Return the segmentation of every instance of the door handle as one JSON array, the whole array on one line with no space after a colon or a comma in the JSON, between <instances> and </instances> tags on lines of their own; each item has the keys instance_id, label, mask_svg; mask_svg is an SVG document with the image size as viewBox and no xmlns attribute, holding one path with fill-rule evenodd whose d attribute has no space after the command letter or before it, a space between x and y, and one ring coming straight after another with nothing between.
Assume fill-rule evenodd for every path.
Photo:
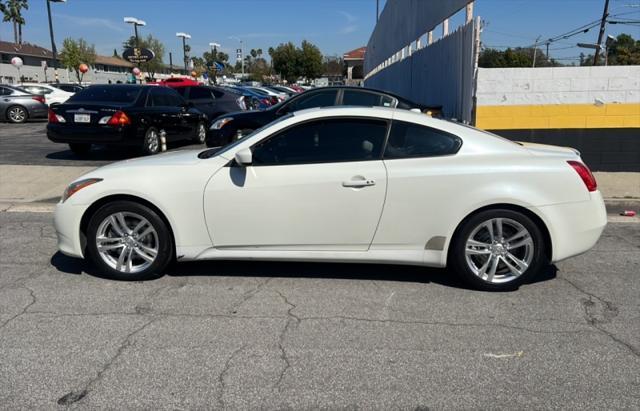
<instances>
[{"instance_id":1,"label":"door handle","mask_svg":"<svg viewBox=\"0 0 640 411\"><path fill-rule=\"evenodd\" d=\"M342 186L344 187L353 188L357 188L370 186L374 186L375 184L375 180L352 180L350 181L346 181L342 182Z\"/></svg>"}]
</instances>

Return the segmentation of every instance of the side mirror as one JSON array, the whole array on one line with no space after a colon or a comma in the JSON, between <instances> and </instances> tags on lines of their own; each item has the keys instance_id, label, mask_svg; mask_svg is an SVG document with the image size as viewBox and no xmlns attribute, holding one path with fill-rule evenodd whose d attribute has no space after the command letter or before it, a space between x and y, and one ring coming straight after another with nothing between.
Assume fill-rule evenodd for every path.
<instances>
[{"instance_id":1,"label":"side mirror","mask_svg":"<svg viewBox=\"0 0 640 411\"><path fill-rule=\"evenodd\" d=\"M250 149L246 148L236 152L235 157L235 161L238 165L243 166L251 165L252 163L252 153Z\"/></svg>"}]
</instances>

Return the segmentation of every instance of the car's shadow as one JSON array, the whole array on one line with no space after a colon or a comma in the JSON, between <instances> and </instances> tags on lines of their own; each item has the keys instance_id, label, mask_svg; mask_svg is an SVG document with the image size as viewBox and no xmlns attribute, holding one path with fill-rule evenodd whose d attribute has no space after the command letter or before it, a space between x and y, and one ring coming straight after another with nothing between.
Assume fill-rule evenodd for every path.
<instances>
[{"instance_id":1,"label":"car's shadow","mask_svg":"<svg viewBox=\"0 0 640 411\"><path fill-rule=\"evenodd\" d=\"M185 262L172 264L167 270L166 275L175 277L200 276L261 277L296 278L316 278L388 281L423 283L433 283L455 288L468 289L469 287L459 280L455 274L446 269L412 266L377 264L339 263L284 262L262 261L237 261L219 260L215 261ZM79 275L84 273L95 277L104 278L96 269L84 260L65 256L58 252L51 257L51 264L60 272ZM527 283L529 284L553 280L557 275L557 269L555 265L548 265L541 274Z\"/></svg>"}]
</instances>

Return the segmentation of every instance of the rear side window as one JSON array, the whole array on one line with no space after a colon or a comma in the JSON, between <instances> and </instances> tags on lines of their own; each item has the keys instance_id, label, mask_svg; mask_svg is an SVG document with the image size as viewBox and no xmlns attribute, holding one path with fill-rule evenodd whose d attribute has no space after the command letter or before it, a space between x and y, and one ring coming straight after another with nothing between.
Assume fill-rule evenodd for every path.
<instances>
[{"instance_id":1,"label":"rear side window","mask_svg":"<svg viewBox=\"0 0 640 411\"><path fill-rule=\"evenodd\" d=\"M11 95L12 93L13 92L9 89L4 87L0 87L0 95Z\"/></svg>"},{"instance_id":2,"label":"rear side window","mask_svg":"<svg viewBox=\"0 0 640 411\"><path fill-rule=\"evenodd\" d=\"M343 100L342 104L344 105L363 106L367 107L378 106L392 107L393 100L389 97L374 93L355 90L344 90L343 96Z\"/></svg>"},{"instance_id":3,"label":"rear side window","mask_svg":"<svg viewBox=\"0 0 640 411\"><path fill-rule=\"evenodd\" d=\"M376 160L380 159L388 124L385 121L359 118L341 118L339 119L326 119L309 122L294 126L277 134L253 147L253 165L282 165Z\"/></svg>"},{"instance_id":4,"label":"rear side window","mask_svg":"<svg viewBox=\"0 0 640 411\"><path fill-rule=\"evenodd\" d=\"M224 92L221 91L216 89L212 89L212 92L215 98L220 98L224 96Z\"/></svg>"},{"instance_id":5,"label":"rear side window","mask_svg":"<svg viewBox=\"0 0 640 411\"><path fill-rule=\"evenodd\" d=\"M68 99L68 102L110 102L131 104L131 103L135 102L142 88L138 86L91 86L78 92Z\"/></svg>"},{"instance_id":6,"label":"rear side window","mask_svg":"<svg viewBox=\"0 0 640 411\"><path fill-rule=\"evenodd\" d=\"M47 88L35 86L25 86L24 89L30 93L40 95L44 95L52 93L52 90L51 90Z\"/></svg>"},{"instance_id":7,"label":"rear side window","mask_svg":"<svg viewBox=\"0 0 640 411\"><path fill-rule=\"evenodd\" d=\"M190 91L189 98L190 99L195 100L200 99L204 99L211 100L212 98L211 92L207 88L201 87L192 87Z\"/></svg>"},{"instance_id":8,"label":"rear side window","mask_svg":"<svg viewBox=\"0 0 640 411\"><path fill-rule=\"evenodd\" d=\"M306 109L318 107L322 107L331 106L335 105L336 94L336 90L326 90L328 91L323 91L312 93L308 95L303 95L298 98L289 105L288 110L290 112Z\"/></svg>"},{"instance_id":9,"label":"rear side window","mask_svg":"<svg viewBox=\"0 0 640 411\"><path fill-rule=\"evenodd\" d=\"M177 92L169 88L163 87L151 88L148 101L148 105L155 107L175 107L180 105L183 103L183 99L177 94Z\"/></svg>"},{"instance_id":10,"label":"rear side window","mask_svg":"<svg viewBox=\"0 0 640 411\"><path fill-rule=\"evenodd\" d=\"M457 153L462 144L462 140L458 137L449 133L437 129L416 124L399 121L394 121L390 133L384 155L385 159L443 156Z\"/></svg>"}]
</instances>

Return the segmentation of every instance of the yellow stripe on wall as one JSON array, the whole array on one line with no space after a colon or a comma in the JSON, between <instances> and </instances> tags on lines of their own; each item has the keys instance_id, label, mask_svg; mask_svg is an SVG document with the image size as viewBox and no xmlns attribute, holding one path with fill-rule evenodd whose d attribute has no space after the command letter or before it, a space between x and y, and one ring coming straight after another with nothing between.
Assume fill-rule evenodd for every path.
<instances>
[{"instance_id":1,"label":"yellow stripe on wall","mask_svg":"<svg viewBox=\"0 0 640 411\"><path fill-rule=\"evenodd\" d=\"M574 128L640 128L640 103L634 104L606 104L598 106L590 104L523 105L501 106L478 106L476 110L476 126L483 129L493 130L508 129L551 129Z\"/></svg>"}]
</instances>

